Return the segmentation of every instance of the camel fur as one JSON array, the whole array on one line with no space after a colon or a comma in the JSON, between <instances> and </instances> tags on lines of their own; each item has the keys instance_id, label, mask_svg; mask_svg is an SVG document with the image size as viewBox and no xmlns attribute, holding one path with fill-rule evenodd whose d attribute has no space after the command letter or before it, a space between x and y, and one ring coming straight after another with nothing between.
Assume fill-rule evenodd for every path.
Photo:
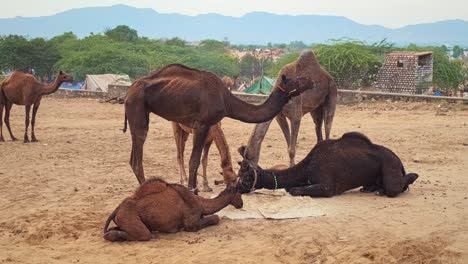
<instances>
[{"instance_id":1,"label":"camel fur","mask_svg":"<svg viewBox=\"0 0 468 264\"><path fill-rule=\"evenodd\" d=\"M142 161L143 157L143 146L146 139L149 123L149 114L154 113L170 121L179 123L194 129L194 140L192 152L189 163L189 173L188 186L193 192L197 193L197 180L196 176L202 152L210 127L221 121L225 116L248 123L261 123L269 120L278 114L291 97L297 96L306 89L313 89L311 85L304 86L300 80L283 76L266 102L261 105L248 104L234 96L217 76L211 72L201 71L178 64L171 64L134 82L129 89L125 103L125 120L124 132L126 131L127 119L132 137L132 147L130 164L140 184L145 181Z\"/></svg>"},{"instance_id":2,"label":"camel fur","mask_svg":"<svg viewBox=\"0 0 468 264\"><path fill-rule=\"evenodd\" d=\"M207 175L208 155L212 142L214 141L221 158L222 175L224 176L224 181L226 184L234 182L236 180L237 176L233 170L229 148L221 126L221 121L211 127L205 142L203 150L203 155L201 160L203 172L202 176L203 178L203 191L211 192L212 190L208 183ZM177 149L177 159L180 171L180 182L183 186L187 179L184 164L184 155L185 145L189 134L193 133L193 129L178 123L172 122Z\"/></svg>"},{"instance_id":3,"label":"camel fur","mask_svg":"<svg viewBox=\"0 0 468 264\"><path fill-rule=\"evenodd\" d=\"M309 112L315 124L315 130L317 142L323 141L322 130L322 124L325 124L325 139L329 139L336 107L337 91L336 84L331 75L320 66L314 54L311 50L304 50L297 60L284 66L279 73L277 83L283 75L291 78L292 76L302 78L310 85L316 85L315 89L309 89L300 96L293 98L284 106L282 111L275 117L283 133L287 143L291 167L295 164L295 158L297 139L302 117ZM258 163L262 141L263 141L271 123L271 119L270 121L256 125L248 142L245 156L254 166ZM291 126L288 125L287 119L289 119Z\"/></svg>"},{"instance_id":4,"label":"camel fur","mask_svg":"<svg viewBox=\"0 0 468 264\"><path fill-rule=\"evenodd\" d=\"M272 189L285 188L292 196L330 197L358 187L362 187L361 192L373 192L390 197L394 197L405 191L419 176L414 173L406 173L402 163L398 156L386 147L374 144L363 134L356 132L351 132L343 135L340 139L323 141L317 144L303 160L296 165L285 170L264 170L257 166L256 168L246 160L241 161L241 167L238 173L239 177L239 192L244 193L263 188Z\"/></svg>"},{"instance_id":5,"label":"camel fur","mask_svg":"<svg viewBox=\"0 0 468 264\"><path fill-rule=\"evenodd\" d=\"M158 178L152 178L143 183L134 193L133 195L125 199L114 211L107 220L104 227L104 239L111 241L146 241L152 239L152 231L157 231L167 233L173 233L182 230L194 232L211 225L217 225L219 222L219 217L214 214L230 204L240 209L243 205L242 197L238 192L236 186L230 185L214 199L209 199L203 198L192 193L184 186L177 184L170 184ZM112 220L117 226L108 230L108 228Z\"/></svg>"},{"instance_id":6,"label":"camel fur","mask_svg":"<svg viewBox=\"0 0 468 264\"><path fill-rule=\"evenodd\" d=\"M25 106L25 124L24 143L30 142L28 136L28 129L30 121L30 111L32 105L33 109L31 123L31 141L36 142L38 141L35 135L35 125L36 115L41 102L42 96L51 94L57 91L60 86L63 82L73 82L73 77L65 72L60 71L54 82L51 84L47 85L39 83L33 75L24 73L16 70L12 75L0 83L0 141L4 141L1 118L3 114L3 110L5 107L5 118L4 120L12 140L13 141L17 140L12 133L9 120L11 108L13 104Z\"/></svg>"}]
</instances>

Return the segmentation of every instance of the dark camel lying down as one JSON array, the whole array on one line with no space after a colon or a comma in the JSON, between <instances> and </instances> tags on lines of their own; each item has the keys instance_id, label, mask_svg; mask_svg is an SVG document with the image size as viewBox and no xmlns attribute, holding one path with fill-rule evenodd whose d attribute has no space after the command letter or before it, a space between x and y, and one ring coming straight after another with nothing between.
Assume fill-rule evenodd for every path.
<instances>
[{"instance_id":1,"label":"dark camel lying down","mask_svg":"<svg viewBox=\"0 0 468 264\"><path fill-rule=\"evenodd\" d=\"M247 160L242 161L239 173L239 191L244 194L260 188L272 189L285 188L293 196L330 197L358 187L362 187L361 192L376 192L376 194L394 197L403 192L419 177L414 173L406 174L405 170L400 159L388 148L374 144L363 134L357 132L345 133L340 139L320 142L314 147L304 160L292 167L284 170L264 170L259 167L254 168ZM242 156L242 148L240 150Z\"/></svg>"},{"instance_id":2,"label":"dark camel lying down","mask_svg":"<svg viewBox=\"0 0 468 264\"><path fill-rule=\"evenodd\" d=\"M230 204L239 209L244 205L236 186L229 186L214 199L206 199L196 195L191 192L184 186L177 184L169 184L160 179L154 178L144 182L135 192L132 196L125 199L114 211L107 220L104 229L104 239L111 241L146 241L151 239L152 235L151 231L155 231L171 233L180 231L182 228L186 231L197 231L211 225L217 225L219 222L219 217L214 214ZM113 220L117 226L108 230L109 224Z\"/></svg>"}]
</instances>

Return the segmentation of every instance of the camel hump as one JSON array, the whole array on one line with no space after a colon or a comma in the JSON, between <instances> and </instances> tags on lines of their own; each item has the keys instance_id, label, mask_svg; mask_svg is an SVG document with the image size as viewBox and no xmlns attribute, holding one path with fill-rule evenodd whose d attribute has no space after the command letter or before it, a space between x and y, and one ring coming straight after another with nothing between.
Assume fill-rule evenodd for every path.
<instances>
[{"instance_id":1,"label":"camel hump","mask_svg":"<svg viewBox=\"0 0 468 264\"><path fill-rule=\"evenodd\" d=\"M155 177L156 178L151 178L147 180L141 185L137 189L132 197L135 199L139 199L150 194L160 193L166 190L168 186L168 184L163 180L159 178Z\"/></svg>"},{"instance_id":2,"label":"camel hump","mask_svg":"<svg viewBox=\"0 0 468 264\"><path fill-rule=\"evenodd\" d=\"M349 138L353 139L351 138L360 139L365 141L369 144L373 144L369 138L365 135L359 132L349 132L344 134L343 133L342 139Z\"/></svg>"},{"instance_id":3,"label":"camel hump","mask_svg":"<svg viewBox=\"0 0 468 264\"><path fill-rule=\"evenodd\" d=\"M321 69L320 65L317 60L315 55L312 50L304 50L300 55L295 63L296 63L296 75L300 76L315 75L315 77L319 77L321 76L316 76Z\"/></svg>"}]
</instances>

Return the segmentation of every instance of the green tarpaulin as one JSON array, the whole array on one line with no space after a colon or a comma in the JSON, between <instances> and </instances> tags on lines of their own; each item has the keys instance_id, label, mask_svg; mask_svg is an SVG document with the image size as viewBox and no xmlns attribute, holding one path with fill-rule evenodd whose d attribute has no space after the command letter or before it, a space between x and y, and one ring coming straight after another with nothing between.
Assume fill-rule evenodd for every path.
<instances>
[{"instance_id":1,"label":"green tarpaulin","mask_svg":"<svg viewBox=\"0 0 468 264\"><path fill-rule=\"evenodd\" d=\"M255 94L270 94L275 81L275 80L272 79L265 76L262 76L261 78L257 80L254 84L245 91L246 93Z\"/></svg>"}]
</instances>

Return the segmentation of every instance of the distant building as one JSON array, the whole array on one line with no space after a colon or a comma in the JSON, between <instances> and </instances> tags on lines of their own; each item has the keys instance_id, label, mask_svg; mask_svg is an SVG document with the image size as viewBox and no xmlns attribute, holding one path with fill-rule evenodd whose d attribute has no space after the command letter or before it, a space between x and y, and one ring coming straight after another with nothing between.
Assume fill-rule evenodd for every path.
<instances>
[{"instance_id":1,"label":"distant building","mask_svg":"<svg viewBox=\"0 0 468 264\"><path fill-rule=\"evenodd\" d=\"M378 72L377 79L375 86L376 87L385 92L417 94L422 94L431 88L433 75L433 61L432 52L423 52L401 51L387 54L383 65Z\"/></svg>"},{"instance_id":2,"label":"distant building","mask_svg":"<svg viewBox=\"0 0 468 264\"><path fill-rule=\"evenodd\" d=\"M253 56L259 59L270 59L274 61L275 62L283 55L287 52L285 49L276 48L270 49L257 48L255 49L248 49L240 51L235 49L231 50L231 54L232 54L240 59L241 59L246 55L248 54Z\"/></svg>"}]
</instances>

